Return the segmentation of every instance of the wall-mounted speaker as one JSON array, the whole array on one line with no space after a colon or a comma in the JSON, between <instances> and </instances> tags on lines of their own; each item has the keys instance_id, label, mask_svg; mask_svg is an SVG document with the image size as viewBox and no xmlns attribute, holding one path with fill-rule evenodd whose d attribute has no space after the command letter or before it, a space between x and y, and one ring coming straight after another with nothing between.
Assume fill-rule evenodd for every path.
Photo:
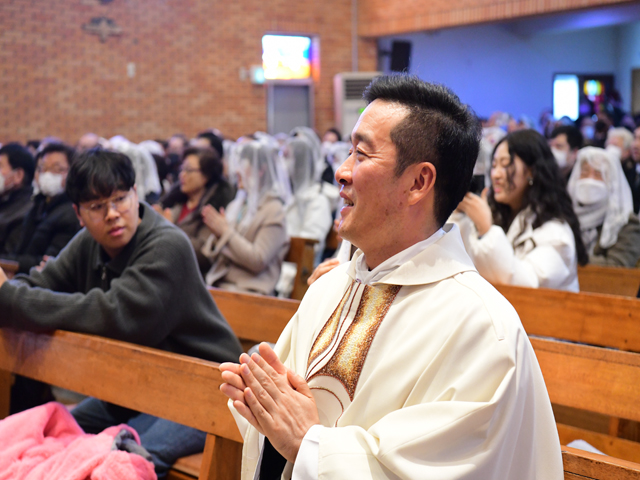
<instances>
[{"instance_id":1,"label":"wall-mounted speaker","mask_svg":"<svg viewBox=\"0 0 640 480\"><path fill-rule=\"evenodd\" d=\"M412 45L411 42L405 41L393 41L392 44L390 66L390 70L400 72L409 70Z\"/></svg>"}]
</instances>

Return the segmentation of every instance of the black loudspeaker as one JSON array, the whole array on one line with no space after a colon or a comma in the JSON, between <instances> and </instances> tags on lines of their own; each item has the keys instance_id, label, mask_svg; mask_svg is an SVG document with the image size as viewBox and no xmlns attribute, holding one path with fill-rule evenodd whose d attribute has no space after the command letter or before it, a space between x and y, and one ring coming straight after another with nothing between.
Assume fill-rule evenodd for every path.
<instances>
[{"instance_id":1,"label":"black loudspeaker","mask_svg":"<svg viewBox=\"0 0 640 480\"><path fill-rule=\"evenodd\" d=\"M393 41L392 45L390 66L390 70L400 72L409 70L411 52L412 46L411 42L403 41Z\"/></svg>"}]
</instances>

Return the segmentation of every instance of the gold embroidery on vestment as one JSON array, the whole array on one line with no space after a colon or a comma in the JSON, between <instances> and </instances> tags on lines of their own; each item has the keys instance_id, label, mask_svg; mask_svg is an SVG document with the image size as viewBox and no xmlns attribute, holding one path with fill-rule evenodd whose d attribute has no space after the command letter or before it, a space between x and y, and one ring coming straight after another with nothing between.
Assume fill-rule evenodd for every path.
<instances>
[{"instance_id":1,"label":"gold embroidery on vestment","mask_svg":"<svg viewBox=\"0 0 640 480\"><path fill-rule=\"evenodd\" d=\"M321 330L314 343L309 355L307 369L315 359L330 346L337 333L340 322L345 305L351 294L353 287L356 282L354 280L346 291L338 305L330 317Z\"/></svg>"},{"instance_id":2,"label":"gold embroidery on vestment","mask_svg":"<svg viewBox=\"0 0 640 480\"><path fill-rule=\"evenodd\" d=\"M311 377L320 376L328 376L336 378L343 385L352 401L362 369L372 342L380 325L387 313L401 287L396 285L378 285L376 286L365 286L355 317L339 344L334 354L324 367Z\"/></svg>"}]
</instances>

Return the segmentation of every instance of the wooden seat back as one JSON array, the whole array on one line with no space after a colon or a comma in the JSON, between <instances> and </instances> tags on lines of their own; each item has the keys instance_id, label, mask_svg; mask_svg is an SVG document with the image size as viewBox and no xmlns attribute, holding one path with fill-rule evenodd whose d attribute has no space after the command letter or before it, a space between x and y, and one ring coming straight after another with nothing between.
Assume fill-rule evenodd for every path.
<instances>
[{"instance_id":1,"label":"wooden seat back","mask_svg":"<svg viewBox=\"0 0 640 480\"><path fill-rule=\"evenodd\" d=\"M289 250L284 260L296 264L297 270L291 295L292 299L301 300L308 288L307 281L314 269L314 261L315 253L314 246L319 242L316 240L298 237L291 237Z\"/></svg>"},{"instance_id":2,"label":"wooden seat back","mask_svg":"<svg viewBox=\"0 0 640 480\"><path fill-rule=\"evenodd\" d=\"M587 292L618 295L633 297L637 297L640 290L640 269L636 268L610 267L592 265L578 266L578 278L581 292Z\"/></svg>"},{"instance_id":3,"label":"wooden seat back","mask_svg":"<svg viewBox=\"0 0 640 480\"><path fill-rule=\"evenodd\" d=\"M13 278L13 277L17 272L19 267L19 263L14 261L4 259L0 259L0 266L4 271L8 278Z\"/></svg>"},{"instance_id":4,"label":"wooden seat back","mask_svg":"<svg viewBox=\"0 0 640 480\"><path fill-rule=\"evenodd\" d=\"M53 334L39 334L9 329L0 329L0 361L3 417L8 413L8 400L10 385L10 373L18 374L169 420L208 432L199 479L239 479L242 438L228 409L226 397L219 391L221 376L217 363L94 336L56 330Z\"/></svg>"},{"instance_id":5,"label":"wooden seat back","mask_svg":"<svg viewBox=\"0 0 640 480\"><path fill-rule=\"evenodd\" d=\"M209 291L218 307L236 335L240 340L246 350L252 346L263 341L275 343L286 325L296 312L300 302L296 300L283 299L256 294L235 292L209 287Z\"/></svg>"},{"instance_id":6,"label":"wooden seat back","mask_svg":"<svg viewBox=\"0 0 640 480\"><path fill-rule=\"evenodd\" d=\"M514 307L518 314L528 335L536 335L629 351L640 352L640 304L637 299L610 295L587 293L576 293L564 291L544 289L535 289L502 285L495 286Z\"/></svg>"}]
</instances>

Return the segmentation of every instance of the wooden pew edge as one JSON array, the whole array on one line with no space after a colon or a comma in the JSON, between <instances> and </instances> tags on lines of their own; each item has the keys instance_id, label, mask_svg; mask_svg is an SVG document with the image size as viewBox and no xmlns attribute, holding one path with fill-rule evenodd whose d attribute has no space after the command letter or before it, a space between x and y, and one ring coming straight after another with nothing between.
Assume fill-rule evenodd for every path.
<instances>
[{"instance_id":1,"label":"wooden pew edge","mask_svg":"<svg viewBox=\"0 0 640 480\"><path fill-rule=\"evenodd\" d=\"M563 459L564 472L582 476L589 478L623 480L640 479L640 464L612 457L606 455L602 455L566 446L561 446L561 450Z\"/></svg>"}]
</instances>

